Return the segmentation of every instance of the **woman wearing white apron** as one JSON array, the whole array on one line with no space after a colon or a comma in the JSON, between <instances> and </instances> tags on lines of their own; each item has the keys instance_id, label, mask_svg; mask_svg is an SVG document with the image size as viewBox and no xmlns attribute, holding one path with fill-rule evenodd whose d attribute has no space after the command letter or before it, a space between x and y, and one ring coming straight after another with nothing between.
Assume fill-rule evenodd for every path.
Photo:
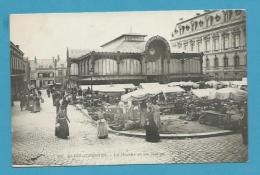
<instances>
[{"instance_id":1,"label":"woman wearing white apron","mask_svg":"<svg viewBox=\"0 0 260 175\"><path fill-rule=\"evenodd\" d=\"M155 104L157 103L155 101L152 106L152 107L154 111L154 116L153 116L155 124L157 125L159 132L160 130L161 124L160 113L160 109L159 105Z\"/></svg>"},{"instance_id":2,"label":"woman wearing white apron","mask_svg":"<svg viewBox=\"0 0 260 175\"><path fill-rule=\"evenodd\" d=\"M97 135L99 139L104 139L108 137L108 128L107 123L103 116L104 112L103 110L99 112L98 115L99 118L97 122Z\"/></svg>"}]
</instances>

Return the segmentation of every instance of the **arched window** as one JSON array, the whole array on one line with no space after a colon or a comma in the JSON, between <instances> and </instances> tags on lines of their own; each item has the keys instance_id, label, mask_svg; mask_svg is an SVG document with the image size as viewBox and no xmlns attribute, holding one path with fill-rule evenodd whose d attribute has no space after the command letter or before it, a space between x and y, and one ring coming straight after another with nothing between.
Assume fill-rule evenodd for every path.
<instances>
[{"instance_id":1,"label":"arched window","mask_svg":"<svg viewBox=\"0 0 260 175\"><path fill-rule=\"evenodd\" d=\"M224 56L224 67L228 67L228 60L227 56Z\"/></svg>"},{"instance_id":2,"label":"arched window","mask_svg":"<svg viewBox=\"0 0 260 175\"><path fill-rule=\"evenodd\" d=\"M206 53L208 51L210 51L210 40L211 39L207 38L205 40L205 49Z\"/></svg>"},{"instance_id":3,"label":"arched window","mask_svg":"<svg viewBox=\"0 0 260 175\"><path fill-rule=\"evenodd\" d=\"M207 56L206 61L206 68L209 68L210 66L209 58Z\"/></svg>"},{"instance_id":4,"label":"arched window","mask_svg":"<svg viewBox=\"0 0 260 175\"><path fill-rule=\"evenodd\" d=\"M194 31L194 22L192 20L191 25L191 30Z\"/></svg>"},{"instance_id":5,"label":"arched window","mask_svg":"<svg viewBox=\"0 0 260 175\"><path fill-rule=\"evenodd\" d=\"M134 59L126 58L128 59L125 59L121 60L119 65L120 75L133 75L137 74L137 75L141 73L141 66L139 61Z\"/></svg>"},{"instance_id":6,"label":"arched window","mask_svg":"<svg viewBox=\"0 0 260 175\"><path fill-rule=\"evenodd\" d=\"M99 59L95 61L95 64L94 73L98 75L116 75L117 73L117 62L115 60L107 58L101 58L103 59Z\"/></svg>"},{"instance_id":7,"label":"arched window","mask_svg":"<svg viewBox=\"0 0 260 175\"><path fill-rule=\"evenodd\" d=\"M78 75L81 75L81 62L79 62L78 65Z\"/></svg>"},{"instance_id":8,"label":"arched window","mask_svg":"<svg viewBox=\"0 0 260 175\"><path fill-rule=\"evenodd\" d=\"M194 25L195 29L196 30L198 26L198 22L196 20L194 23L195 27Z\"/></svg>"},{"instance_id":9,"label":"arched window","mask_svg":"<svg viewBox=\"0 0 260 175\"><path fill-rule=\"evenodd\" d=\"M239 57L240 56L235 55L234 58L234 67L239 67L240 66Z\"/></svg>"},{"instance_id":10,"label":"arched window","mask_svg":"<svg viewBox=\"0 0 260 175\"><path fill-rule=\"evenodd\" d=\"M70 74L73 75L78 75L79 70L77 69L79 68L78 65L79 64L73 63L71 65Z\"/></svg>"},{"instance_id":11,"label":"arched window","mask_svg":"<svg viewBox=\"0 0 260 175\"><path fill-rule=\"evenodd\" d=\"M223 37L223 46L224 50L228 49L229 47L229 35L228 34L224 34Z\"/></svg>"},{"instance_id":12,"label":"arched window","mask_svg":"<svg viewBox=\"0 0 260 175\"><path fill-rule=\"evenodd\" d=\"M219 66L219 61L217 57L215 56L214 60L214 64L215 68Z\"/></svg>"},{"instance_id":13,"label":"arched window","mask_svg":"<svg viewBox=\"0 0 260 175\"><path fill-rule=\"evenodd\" d=\"M213 25L214 17L212 16L210 16L210 25Z\"/></svg>"},{"instance_id":14,"label":"arched window","mask_svg":"<svg viewBox=\"0 0 260 175\"><path fill-rule=\"evenodd\" d=\"M85 62L85 68L84 66L85 71L85 75L88 75L88 65L89 61L87 59Z\"/></svg>"},{"instance_id":15,"label":"arched window","mask_svg":"<svg viewBox=\"0 0 260 175\"><path fill-rule=\"evenodd\" d=\"M81 75L84 75L84 61L82 61L81 64Z\"/></svg>"}]
</instances>

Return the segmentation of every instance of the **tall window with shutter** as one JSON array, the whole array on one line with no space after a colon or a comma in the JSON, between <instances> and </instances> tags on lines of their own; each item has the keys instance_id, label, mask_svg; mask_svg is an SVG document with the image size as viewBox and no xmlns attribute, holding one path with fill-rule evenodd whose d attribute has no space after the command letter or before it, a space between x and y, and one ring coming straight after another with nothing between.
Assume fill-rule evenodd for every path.
<instances>
[{"instance_id":1,"label":"tall window with shutter","mask_svg":"<svg viewBox=\"0 0 260 175\"><path fill-rule=\"evenodd\" d=\"M214 61L214 66L216 69L219 65L219 62L218 57L215 56Z\"/></svg>"},{"instance_id":2,"label":"tall window with shutter","mask_svg":"<svg viewBox=\"0 0 260 175\"><path fill-rule=\"evenodd\" d=\"M240 65L239 57L240 56L236 55L234 57L234 67L239 67Z\"/></svg>"},{"instance_id":3,"label":"tall window with shutter","mask_svg":"<svg viewBox=\"0 0 260 175\"><path fill-rule=\"evenodd\" d=\"M224 67L228 67L228 59L226 55L224 58Z\"/></svg>"}]
</instances>

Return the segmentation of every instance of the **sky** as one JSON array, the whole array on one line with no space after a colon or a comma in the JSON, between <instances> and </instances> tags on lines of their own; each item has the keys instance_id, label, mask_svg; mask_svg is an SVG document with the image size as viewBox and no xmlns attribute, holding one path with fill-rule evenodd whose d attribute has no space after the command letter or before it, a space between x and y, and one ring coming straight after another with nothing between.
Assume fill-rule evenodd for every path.
<instances>
[{"instance_id":1,"label":"sky","mask_svg":"<svg viewBox=\"0 0 260 175\"><path fill-rule=\"evenodd\" d=\"M60 55L61 59L66 59L66 49L98 49L103 44L125 33L131 32L136 33L145 34L149 36L159 35L169 40L171 39L171 34L174 30L176 24L180 22L180 18L187 19L194 17L198 13L203 13L203 11L150 11L146 12L102 12L80 13L62 13L28 14L12 14L10 17L10 40L15 44L20 46L20 48L24 53L24 57L28 57L32 60L35 56L39 59L49 59L58 55Z\"/></svg>"}]
</instances>

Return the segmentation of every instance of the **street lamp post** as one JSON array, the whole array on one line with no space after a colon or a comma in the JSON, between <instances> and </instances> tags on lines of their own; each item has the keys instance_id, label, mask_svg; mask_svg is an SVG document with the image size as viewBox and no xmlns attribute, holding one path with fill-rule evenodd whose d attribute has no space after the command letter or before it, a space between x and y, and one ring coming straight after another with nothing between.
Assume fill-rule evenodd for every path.
<instances>
[{"instance_id":1,"label":"street lamp post","mask_svg":"<svg viewBox=\"0 0 260 175\"><path fill-rule=\"evenodd\" d=\"M57 64L57 60L55 58L54 63L54 83L56 83L56 70Z\"/></svg>"},{"instance_id":2,"label":"street lamp post","mask_svg":"<svg viewBox=\"0 0 260 175\"><path fill-rule=\"evenodd\" d=\"M53 57L54 67L54 84L56 84L56 75L57 63L57 59Z\"/></svg>"},{"instance_id":3,"label":"street lamp post","mask_svg":"<svg viewBox=\"0 0 260 175\"><path fill-rule=\"evenodd\" d=\"M54 81L56 84L56 72L57 60L55 58L54 63Z\"/></svg>"}]
</instances>

